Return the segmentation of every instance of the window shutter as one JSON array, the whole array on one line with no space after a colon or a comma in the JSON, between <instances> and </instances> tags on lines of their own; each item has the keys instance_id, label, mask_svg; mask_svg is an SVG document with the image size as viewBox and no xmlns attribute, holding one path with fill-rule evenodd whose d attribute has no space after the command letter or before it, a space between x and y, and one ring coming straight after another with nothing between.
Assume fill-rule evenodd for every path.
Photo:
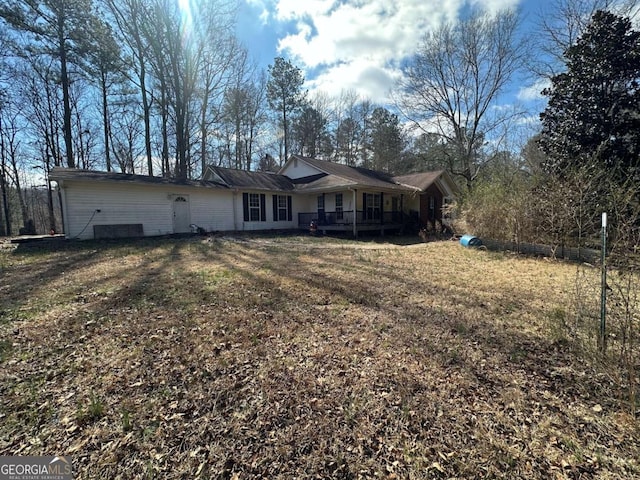
<instances>
[{"instance_id":1,"label":"window shutter","mask_svg":"<svg viewBox=\"0 0 640 480\"><path fill-rule=\"evenodd\" d=\"M287 219L288 221L292 221L292 196L288 196L287 198L287 202L288 210Z\"/></svg>"},{"instance_id":2,"label":"window shutter","mask_svg":"<svg viewBox=\"0 0 640 480\"><path fill-rule=\"evenodd\" d=\"M266 221L266 194L260 194L260 209L261 221Z\"/></svg>"},{"instance_id":3,"label":"window shutter","mask_svg":"<svg viewBox=\"0 0 640 480\"><path fill-rule=\"evenodd\" d=\"M249 221L249 197L248 193L243 193L243 208L244 222Z\"/></svg>"},{"instance_id":4,"label":"window shutter","mask_svg":"<svg viewBox=\"0 0 640 480\"><path fill-rule=\"evenodd\" d=\"M365 193L363 193L363 211L367 212L366 211L367 207L367 194Z\"/></svg>"},{"instance_id":5,"label":"window shutter","mask_svg":"<svg viewBox=\"0 0 640 480\"><path fill-rule=\"evenodd\" d=\"M277 221L279 220L278 215L278 196L274 194L273 196L272 194L272 203L273 217L273 221Z\"/></svg>"}]
</instances>

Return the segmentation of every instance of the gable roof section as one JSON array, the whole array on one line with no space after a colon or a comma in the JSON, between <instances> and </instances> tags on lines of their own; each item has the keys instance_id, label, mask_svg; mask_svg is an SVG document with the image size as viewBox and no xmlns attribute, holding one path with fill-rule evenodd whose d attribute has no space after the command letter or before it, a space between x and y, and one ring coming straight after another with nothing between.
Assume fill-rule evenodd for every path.
<instances>
[{"instance_id":1,"label":"gable roof section","mask_svg":"<svg viewBox=\"0 0 640 480\"><path fill-rule=\"evenodd\" d=\"M416 189L409 185L401 185L397 182L388 174L359 167L353 167L338 163L294 155L287 162L288 165L291 161L301 161L312 167L322 174L314 175L313 181L305 181L306 177L294 180L297 185L296 190L301 191L311 191L353 187L378 188L401 191L414 190ZM280 170L282 172L287 165Z\"/></svg>"},{"instance_id":2,"label":"gable roof section","mask_svg":"<svg viewBox=\"0 0 640 480\"><path fill-rule=\"evenodd\" d=\"M394 180L398 183L415 187L424 192L432 185L435 183L443 187L448 191L442 193L457 195L460 193L459 189L448 173L444 170L438 170L440 171L416 173L398 176L394 177Z\"/></svg>"},{"instance_id":3,"label":"gable roof section","mask_svg":"<svg viewBox=\"0 0 640 480\"><path fill-rule=\"evenodd\" d=\"M292 191L296 188L291 179L283 175L271 173L239 170L221 167L208 166L205 178L213 178L224 183L228 188L239 188L253 190Z\"/></svg>"},{"instance_id":4,"label":"gable roof section","mask_svg":"<svg viewBox=\"0 0 640 480\"><path fill-rule=\"evenodd\" d=\"M179 180L171 178L142 175L85 170L60 167L54 167L50 173L49 178L60 183L67 181L87 181L130 183L153 185L167 185L218 188L226 188L226 186L218 182L213 181L191 180Z\"/></svg>"},{"instance_id":5,"label":"gable roof section","mask_svg":"<svg viewBox=\"0 0 640 480\"><path fill-rule=\"evenodd\" d=\"M56 167L50 173L49 178L62 184L66 181L88 181L129 183L153 185L165 185L231 189L237 189L304 193L351 188L362 188L381 189L402 192L424 191L435 183L448 195L459 195L459 189L448 173L443 170L432 172L417 173L393 177L387 174L359 167L352 167L342 164L293 155L287 164L293 159L304 162L319 173L310 176L292 179L282 174L238 170L221 167L208 166L203 180L179 180L170 178L108 172L104 172Z\"/></svg>"}]
</instances>

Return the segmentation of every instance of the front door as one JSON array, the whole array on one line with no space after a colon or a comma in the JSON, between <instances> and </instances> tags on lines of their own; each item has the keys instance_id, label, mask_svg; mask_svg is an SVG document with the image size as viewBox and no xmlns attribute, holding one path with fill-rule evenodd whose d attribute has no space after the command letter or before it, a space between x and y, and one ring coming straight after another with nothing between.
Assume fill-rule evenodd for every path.
<instances>
[{"instance_id":1,"label":"front door","mask_svg":"<svg viewBox=\"0 0 640 480\"><path fill-rule=\"evenodd\" d=\"M173 203L173 225L174 233L186 233L190 232L190 210L188 196L175 196Z\"/></svg>"}]
</instances>

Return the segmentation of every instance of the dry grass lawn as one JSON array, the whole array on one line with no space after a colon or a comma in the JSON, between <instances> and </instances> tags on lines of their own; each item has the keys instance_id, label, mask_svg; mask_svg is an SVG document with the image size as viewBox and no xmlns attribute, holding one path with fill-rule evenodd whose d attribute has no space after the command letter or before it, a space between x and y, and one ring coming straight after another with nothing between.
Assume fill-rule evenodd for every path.
<instances>
[{"instance_id":1,"label":"dry grass lawn","mask_svg":"<svg viewBox=\"0 0 640 480\"><path fill-rule=\"evenodd\" d=\"M144 479L439 478L640 479L640 427L613 381L588 363L557 331L555 324L570 314L575 265L467 249L453 242L407 245L317 238L248 236L64 244L56 248L0 249L0 455L71 455L77 479Z\"/></svg>"}]
</instances>

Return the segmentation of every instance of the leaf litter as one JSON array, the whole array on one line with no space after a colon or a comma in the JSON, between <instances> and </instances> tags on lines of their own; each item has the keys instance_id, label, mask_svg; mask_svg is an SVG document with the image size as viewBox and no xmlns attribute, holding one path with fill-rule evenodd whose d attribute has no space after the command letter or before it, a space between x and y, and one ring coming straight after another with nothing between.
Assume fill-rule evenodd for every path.
<instances>
[{"instance_id":1,"label":"leaf litter","mask_svg":"<svg viewBox=\"0 0 640 480\"><path fill-rule=\"evenodd\" d=\"M71 455L77 478L342 478L585 478L640 478L638 421L629 415L614 384L549 331L548 317L555 308L569 308L573 268L563 263L502 256L463 248L450 242L404 245L289 237L285 243L262 237L217 237L68 246L57 251L8 251L1 281L0 334L9 342L0 373L0 455Z\"/></svg>"}]
</instances>

